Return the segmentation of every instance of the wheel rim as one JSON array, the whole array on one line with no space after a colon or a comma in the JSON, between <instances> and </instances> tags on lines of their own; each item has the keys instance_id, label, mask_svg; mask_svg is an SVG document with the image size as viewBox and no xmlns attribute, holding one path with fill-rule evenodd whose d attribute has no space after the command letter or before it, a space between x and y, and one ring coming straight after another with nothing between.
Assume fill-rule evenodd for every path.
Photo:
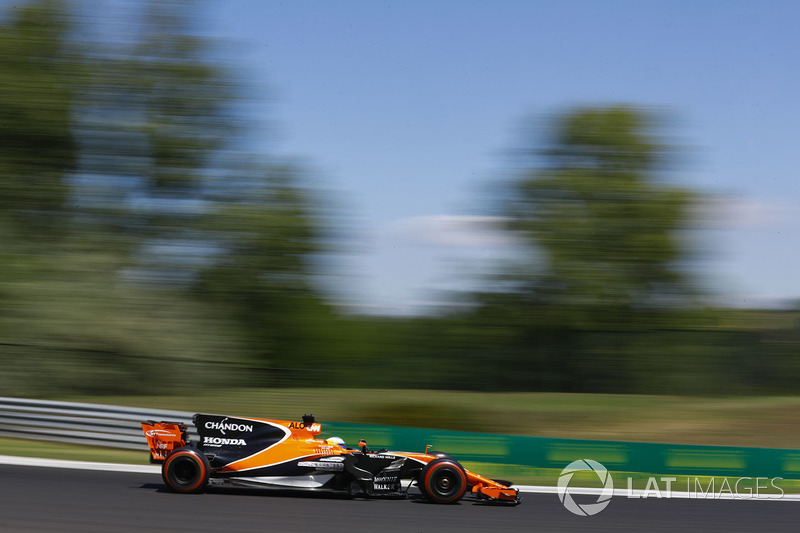
<instances>
[{"instance_id":1,"label":"wheel rim","mask_svg":"<svg viewBox=\"0 0 800 533\"><path fill-rule=\"evenodd\" d=\"M437 479L435 483L437 491L442 494L447 494L452 491L453 487L454 480L448 471Z\"/></svg>"},{"instance_id":2,"label":"wheel rim","mask_svg":"<svg viewBox=\"0 0 800 533\"><path fill-rule=\"evenodd\" d=\"M459 498L463 487L463 481L460 473L453 468L449 467L441 467L437 471L433 472L429 481L429 491L435 499L445 502Z\"/></svg>"},{"instance_id":3,"label":"wheel rim","mask_svg":"<svg viewBox=\"0 0 800 533\"><path fill-rule=\"evenodd\" d=\"M184 457L175 457L170 465L169 472L169 476L173 483L179 487L188 487L193 485L197 482L201 475L200 469L198 465L192 457L182 456Z\"/></svg>"},{"instance_id":4,"label":"wheel rim","mask_svg":"<svg viewBox=\"0 0 800 533\"><path fill-rule=\"evenodd\" d=\"M175 480L178 484L185 485L191 485L196 479L198 472L193 460L188 458L181 458L177 460L173 470Z\"/></svg>"}]
</instances>

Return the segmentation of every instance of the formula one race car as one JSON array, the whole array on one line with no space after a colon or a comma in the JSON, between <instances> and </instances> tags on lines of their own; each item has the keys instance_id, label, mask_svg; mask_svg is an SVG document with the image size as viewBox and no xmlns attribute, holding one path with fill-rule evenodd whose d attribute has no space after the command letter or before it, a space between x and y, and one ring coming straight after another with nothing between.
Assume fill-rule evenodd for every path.
<instances>
[{"instance_id":1,"label":"formula one race car","mask_svg":"<svg viewBox=\"0 0 800 533\"><path fill-rule=\"evenodd\" d=\"M374 452L369 450L365 441L359 441L357 449L347 448L341 438L334 437L324 440L315 438L322 430L312 415L305 415L301 422L196 414L193 421L201 440L197 444L189 442L186 425L180 423L147 421L142 424L153 462L162 463L162 477L167 487L177 492L186 493L201 492L208 485L218 485L331 491L365 497L405 497L410 486L415 482L423 495L431 502L445 504L456 503L468 491L487 502L516 504L520 502L518 490L510 487L510 482L489 479L464 469L455 459L443 453L426 450L422 453L381 450ZM408 480L407 486L403 489L403 480Z\"/></svg>"}]
</instances>

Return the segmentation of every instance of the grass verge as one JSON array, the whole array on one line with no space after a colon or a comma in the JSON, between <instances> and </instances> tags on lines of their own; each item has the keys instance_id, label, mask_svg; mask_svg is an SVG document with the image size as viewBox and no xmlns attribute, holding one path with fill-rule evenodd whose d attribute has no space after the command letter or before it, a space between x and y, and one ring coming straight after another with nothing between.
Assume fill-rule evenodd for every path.
<instances>
[{"instance_id":1,"label":"grass verge","mask_svg":"<svg viewBox=\"0 0 800 533\"><path fill-rule=\"evenodd\" d=\"M632 395L534 393L487 393L454 391L303 388L299 389L261 389L209 390L177 396L75 397L61 399L76 401L272 418L297 419L304 413L314 413L321 422L331 421L433 428L560 438L783 448L800 448L800 427L795 422L800 416L800 397L744 397L714 398Z\"/></svg>"},{"instance_id":2,"label":"grass verge","mask_svg":"<svg viewBox=\"0 0 800 533\"><path fill-rule=\"evenodd\" d=\"M105 447L71 444L0 437L0 455L69 460L103 462L129 464L149 464L149 458L147 452L109 448Z\"/></svg>"}]
</instances>

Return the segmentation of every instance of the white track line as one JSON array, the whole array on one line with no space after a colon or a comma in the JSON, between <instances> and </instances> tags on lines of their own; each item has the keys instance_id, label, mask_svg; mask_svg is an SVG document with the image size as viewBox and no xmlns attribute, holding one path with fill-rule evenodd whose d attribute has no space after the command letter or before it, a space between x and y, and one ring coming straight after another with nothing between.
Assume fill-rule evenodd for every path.
<instances>
[{"instance_id":1,"label":"white track line","mask_svg":"<svg viewBox=\"0 0 800 533\"><path fill-rule=\"evenodd\" d=\"M144 473L161 473L161 467L156 465L139 465L95 462L85 461L75 461L51 459L10 456L0 455L0 464L7 465L32 466L69 469L115 472Z\"/></svg>"},{"instance_id":2,"label":"white track line","mask_svg":"<svg viewBox=\"0 0 800 533\"><path fill-rule=\"evenodd\" d=\"M666 491L662 491L662 497L658 497L653 490L636 489L632 490L624 489L614 489L614 497L626 497L630 499L685 499L708 500L740 500L763 501L800 501L800 494L765 494L753 495L722 492L703 493L699 492L671 491L668 497ZM559 489L554 486L521 486L514 486L524 493L557 494ZM568 492L572 495L600 495L603 489L597 488L570 487Z\"/></svg>"},{"instance_id":3,"label":"white track line","mask_svg":"<svg viewBox=\"0 0 800 533\"><path fill-rule=\"evenodd\" d=\"M0 455L0 465L8 465L42 467L96 471L135 473L160 474L162 468L157 465L140 465L63 460ZM800 501L800 494L762 494L758 496L752 496L723 493L705 494L699 493L673 491L668 498L665 494L661 499L731 500L772 501ZM658 499L653 492L639 489L630 491L626 489L614 489L614 497L641 498ZM531 486L521 485L516 487L523 493L557 494L558 489L554 486ZM597 488L569 487L570 494L599 495L603 489Z\"/></svg>"}]
</instances>

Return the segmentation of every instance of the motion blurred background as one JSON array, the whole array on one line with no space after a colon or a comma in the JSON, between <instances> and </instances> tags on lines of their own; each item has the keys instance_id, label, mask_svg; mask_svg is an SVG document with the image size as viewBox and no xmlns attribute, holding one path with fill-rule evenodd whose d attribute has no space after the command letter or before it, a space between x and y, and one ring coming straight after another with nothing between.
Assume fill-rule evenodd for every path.
<instances>
[{"instance_id":1,"label":"motion blurred background","mask_svg":"<svg viewBox=\"0 0 800 533\"><path fill-rule=\"evenodd\" d=\"M603 97L516 110L517 120L505 126L512 136L493 169L464 189L471 198L458 216L409 217L396 231L427 234L429 247L448 248L453 242L437 242L437 231L483 239L481 250L445 263L426 295L435 305L392 311L390 303L371 301L358 281L370 277L354 258L370 246L355 203L313 160L318 140L306 145L307 158L270 152L265 137L281 135L270 122L280 104L246 67L246 43L221 39L213 15L222 8L181 1L117 2L39 0L0 4L0 396L59 397L89 395L193 393L232 388L348 387L641 394L716 395L796 394L800 389L800 310L789 293L781 304L755 308L751 301L732 301L703 263L722 260L710 245L726 183L718 191L692 186L693 167L700 164L702 148L690 144L680 108ZM437 192L436 150L451 151L446 138L424 147L423 163L430 165L430 189L404 200L406 181L387 165L386 175L369 176L369 187L394 190L398 201L427 203ZM270 17L270 3L234 4L240 17ZM410 58L453 41L420 41L409 31ZM500 95L486 94L482 113L502 104ZM403 271L393 270L380 284L404 284ZM476 56L473 77L496 59ZM391 146L414 160L414 144ZM319 24L320 6L309 5L308 19ZM418 116L410 109L407 121L425 120L422 104ZM413 269L417 258L402 257L403 268ZM357 43L360 29L356 24L346 34ZM325 94L326 82L306 89ZM592 7L574 2L575 13ZM462 3L448 4L455 17ZM363 158L376 158L365 145ZM304 34L300 24L286 31Z\"/></svg>"}]
</instances>

